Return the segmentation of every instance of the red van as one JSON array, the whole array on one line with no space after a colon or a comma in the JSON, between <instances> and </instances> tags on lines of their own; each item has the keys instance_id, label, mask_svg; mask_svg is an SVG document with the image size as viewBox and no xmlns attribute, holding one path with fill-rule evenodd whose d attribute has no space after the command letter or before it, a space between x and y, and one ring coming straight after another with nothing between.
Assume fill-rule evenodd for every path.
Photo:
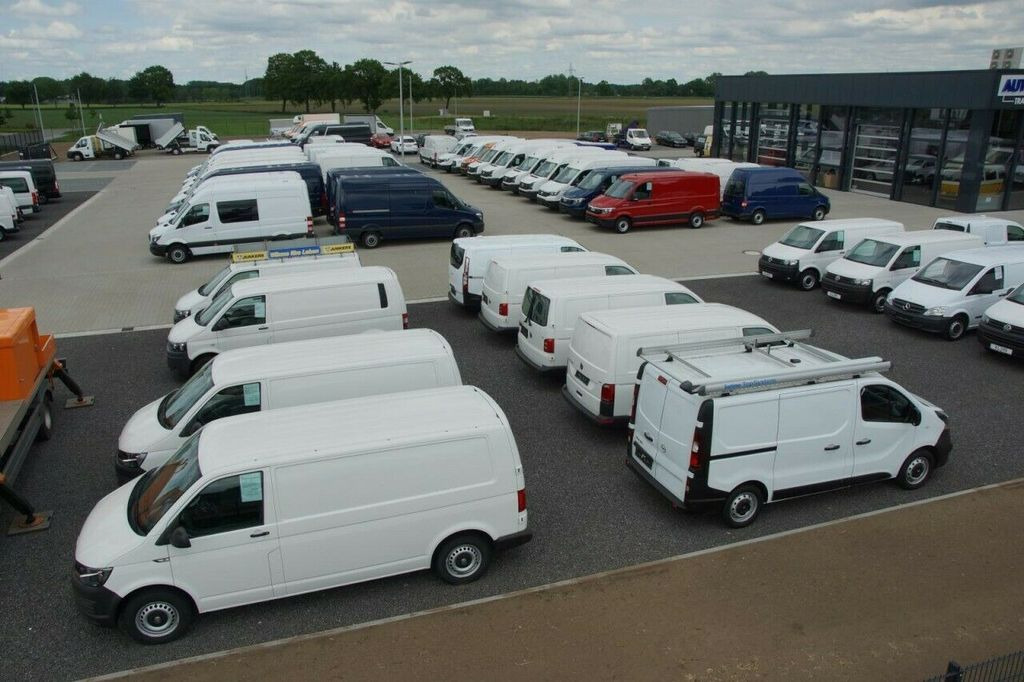
<instances>
[{"instance_id":1,"label":"red van","mask_svg":"<svg viewBox=\"0 0 1024 682\"><path fill-rule=\"evenodd\" d=\"M586 219L590 222L603 227L612 227L619 233L627 233L633 226L687 223L693 228L700 228L706 220L718 217L720 208L720 181L718 176L710 173L680 171L655 173L641 172L622 176L601 195L591 201L587 208Z\"/></svg>"}]
</instances>

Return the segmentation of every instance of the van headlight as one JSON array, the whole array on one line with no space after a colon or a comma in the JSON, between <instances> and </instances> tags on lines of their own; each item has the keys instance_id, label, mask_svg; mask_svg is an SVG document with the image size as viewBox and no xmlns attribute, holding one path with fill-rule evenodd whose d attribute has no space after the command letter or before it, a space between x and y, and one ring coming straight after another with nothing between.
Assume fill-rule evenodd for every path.
<instances>
[{"instance_id":1,"label":"van headlight","mask_svg":"<svg viewBox=\"0 0 1024 682\"><path fill-rule=\"evenodd\" d=\"M584 202L584 198L563 198L562 202L567 205L574 206L579 206Z\"/></svg>"},{"instance_id":2,"label":"van headlight","mask_svg":"<svg viewBox=\"0 0 1024 682\"><path fill-rule=\"evenodd\" d=\"M856 285L863 286L871 286L872 282L872 279L855 279L854 282Z\"/></svg>"},{"instance_id":3,"label":"van headlight","mask_svg":"<svg viewBox=\"0 0 1024 682\"><path fill-rule=\"evenodd\" d=\"M148 454L147 452L133 453L118 450L117 456L119 462L128 465L135 465L140 466L146 458Z\"/></svg>"},{"instance_id":4,"label":"van headlight","mask_svg":"<svg viewBox=\"0 0 1024 682\"><path fill-rule=\"evenodd\" d=\"M187 348L187 342L168 342L167 347L168 351L175 352L186 352Z\"/></svg>"},{"instance_id":5,"label":"van headlight","mask_svg":"<svg viewBox=\"0 0 1024 682\"><path fill-rule=\"evenodd\" d=\"M608 214L612 212L612 208L604 208L600 207L588 206L588 210L593 213L600 215L604 215Z\"/></svg>"},{"instance_id":6,"label":"van headlight","mask_svg":"<svg viewBox=\"0 0 1024 682\"><path fill-rule=\"evenodd\" d=\"M91 587L100 587L105 583L111 574L113 569L112 567L102 568L94 568L88 567L75 561L75 571L77 579L86 586Z\"/></svg>"},{"instance_id":7,"label":"van headlight","mask_svg":"<svg viewBox=\"0 0 1024 682\"><path fill-rule=\"evenodd\" d=\"M785 260L784 262L783 260L783 265L788 266L794 267L798 265L798 260Z\"/></svg>"},{"instance_id":8,"label":"van headlight","mask_svg":"<svg viewBox=\"0 0 1024 682\"><path fill-rule=\"evenodd\" d=\"M945 316L946 312L946 307L939 306L927 309L924 314L926 316Z\"/></svg>"},{"instance_id":9,"label":"van headlight","mask_svg":"<svg viewBox=\"0 0 1024 682\"><path fill-rule=\"evenodd\" d=\"M986 314L983 314L981 318L981 320L983 323L987 323L991 320L990 319Z\"/></svg>"}]
</instances>

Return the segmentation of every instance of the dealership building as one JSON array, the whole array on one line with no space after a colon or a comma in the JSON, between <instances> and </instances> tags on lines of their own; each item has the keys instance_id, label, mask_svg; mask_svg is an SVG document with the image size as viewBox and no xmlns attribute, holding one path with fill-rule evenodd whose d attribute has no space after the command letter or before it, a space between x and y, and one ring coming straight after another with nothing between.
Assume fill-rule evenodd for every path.
<instances>
[{"instance_id":1,"label":"dealership building","mask_svg":"<svg viewBox=\"0 0 1024 682\"><path fill-rule=\"evenodd\" d=\"M968 213L1024 208L1024 68L935 72L867 73L760 76L722 76L717 80L712 155L735 160L795 167L820 187L863 193Z\"/></svg>"}]
</instances>

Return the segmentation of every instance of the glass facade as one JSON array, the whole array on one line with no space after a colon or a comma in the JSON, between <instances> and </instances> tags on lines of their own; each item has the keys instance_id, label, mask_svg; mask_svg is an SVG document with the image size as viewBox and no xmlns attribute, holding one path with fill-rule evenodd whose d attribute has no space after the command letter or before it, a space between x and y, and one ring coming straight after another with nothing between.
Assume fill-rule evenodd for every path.
<instances>
[{"instance_id":1,"label":"glass facade","mask_svg":"<svg viewBox=\"0 0 1024 682\"><path fill-rule=\"evenodd\" d=\"M932 205L937 187L936 182L938 163L946 117L946 111L942 109L918 109L912 114L909 142L902 175L902 200L923 205Z\"/></svg>"},{"instance_id":2,"label":"glass facade","mask_svg":"<svg viewBox=\"0 0 1024 682\"><path fill-rule=\"evenodd\" d=\"M769 166L785 166L787 161L790 117L790 106L785 104L764 104L760 109L757 129L758 133L758 142L756 163Z\"/></svg>"},{"instance_id":3,"label":"glass facade","mask_svg":"<svg viewBox=\"0 0 1024 682\"><path fill-rule=\"evenodd\" d=\"M948 110L946 132L942 154L939 191L934 205L946 208L955 208L956 202L960 192L960 187L969 135L971 112L967 110L957 109Z\"/></svg>"}]
</instances>

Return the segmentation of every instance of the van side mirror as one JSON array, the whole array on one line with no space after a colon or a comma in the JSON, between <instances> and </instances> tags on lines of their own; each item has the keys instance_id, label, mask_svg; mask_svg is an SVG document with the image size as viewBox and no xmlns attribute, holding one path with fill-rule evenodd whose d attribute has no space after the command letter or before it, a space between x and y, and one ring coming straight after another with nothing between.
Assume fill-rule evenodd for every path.
<instances>
[{"instance_id":1,"label":"van side mirror","mask_svg":"<svg viewBox=\"0 0 1024 682\"><path fill-rule=\"evenodd\" d=\"M191 543L187 532L184 527L179 525L174 528L169 537L169 542L173 547L182 549L191 547Z\"/></svg>"}]
</instances>

